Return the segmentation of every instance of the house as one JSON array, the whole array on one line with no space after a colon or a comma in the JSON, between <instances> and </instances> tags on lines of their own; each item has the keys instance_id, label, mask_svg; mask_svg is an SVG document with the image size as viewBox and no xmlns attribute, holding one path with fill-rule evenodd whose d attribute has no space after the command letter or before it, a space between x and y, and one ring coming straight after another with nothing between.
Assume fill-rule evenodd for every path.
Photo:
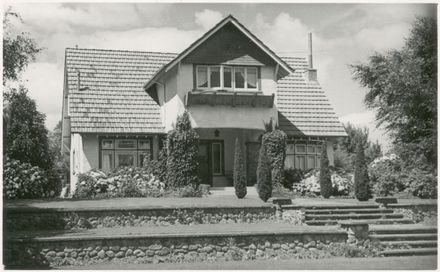
<instances>
[{"instance_id":1,"label":"house","mask_svg":"<svg viewBox=\"0 0 440 272\"><path fill-rule=\"evenodd\" d=\"M201 139L199 148L200 175L202 182L217 186L230 186L233 166L234 145L236 137L242 145L249 187L256 182L256 168L261 137L264 132L264 123L274 120L289 137L285 167L305 168L318 168L322 144L327 147L330 163L334 163L332 145L338 137L345 137L346 133L317 80L317 71L313 69L311 53L308 62L305 58L279 57L232 16L228 16L179 54L148 52L72 48L66 48L63 99L63 151L71 155L71 187L75 188L77 174L96 168L107 170L120 166L141 165L146 154L156 159L163 139L168 131L172 129L178 115L188 109L192 124L199 134Z\"/></svg>"}]
</instances>

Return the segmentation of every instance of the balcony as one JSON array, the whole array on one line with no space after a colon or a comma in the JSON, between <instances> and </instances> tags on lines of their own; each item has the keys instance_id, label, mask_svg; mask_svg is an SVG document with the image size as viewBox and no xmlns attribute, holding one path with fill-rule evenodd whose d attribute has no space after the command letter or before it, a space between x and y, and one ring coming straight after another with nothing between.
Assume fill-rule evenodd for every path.
<instances>
[{"instance_id":1,"label":"balcony","mask_svg":"<svg viewBox=\"0 0 440 272\"><path fill-rule=\"evenodd\" d=\"M222 106L241 107L268 108L272 108L274 105L274 94L270 95L266 95L261 92L237 91L192 91L187 94L185 98L185 106L189 107L199 105Z\"/></svg>"}]
</instances>

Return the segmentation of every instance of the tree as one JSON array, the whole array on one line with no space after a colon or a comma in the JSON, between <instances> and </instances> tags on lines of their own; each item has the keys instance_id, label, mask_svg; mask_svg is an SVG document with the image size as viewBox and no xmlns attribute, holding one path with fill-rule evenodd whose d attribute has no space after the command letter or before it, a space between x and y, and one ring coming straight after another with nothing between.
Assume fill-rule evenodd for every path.
<instances>
[{"instance_id":1,"label":"tree","mask_svg":"<svg viewBox=\"0 0 440 272\"><path fill-rule=\"evenodd\" d=\"M236 138L235 145L234 169L233 174L233 180L235 189L235 193L238 198L240 199L245 197L247 193L247 185L245 171L243 159L238 138Z\"/></svg>"},{"instance_id":2,"label":"tree","mask_svg":"<svg viewBox=\"0 0 440 272\"><path fill-rule=\"evenodd\" d=\"M4 138L7 143L5 154L11 158L18 160L24 163L29 163L34 166L38 166L45 170L51 169L53 165L53 159L49 147L48 132L45 126L45 115L41 113L37 110L35 101L27 96L27 90L20 85L19 89L13 89L9 92L4 94L4 99L9 103L10 113L10 117L8 129Z\"/></svg>"},{"instance_id":3,"label":"tree","mask_svg":"<svg viewBox=\"0 0 440 272\"><path fill-rule=\"evenodd\" d=\"M364 152L364 148L362 144L358 144L356 153L355 166L355 172L354 176L355 186L355 197L360 201L367 201L370 197L369 183L369 179L367 167L365 160Z\"/></svg>"},{"instance_id":4,"label":"tree","mask_svg":"<svg viewBox=\"0 0 440 272\"><path fill-rule=\"evenodd\" d=\"M62 121L60 120L55 127L53 131L49 131L48 135L49 147L50 152L53 159L53 163L54 169L58 174L63 176L65 180L63 182L68 183L70 176L70 159L68 155L61 153L62 131Z\"/></svg>"},{"instance_id":5,"label":"tree","mask_svg":"<svg viewBox=\"0 0 440 272\"><path fill-rule=\"evenodd\" d=\"M323 145L322 149L320 165L320 173L319 177L320 185L321 196L325 198L329 198L332 194L333 189L331 180L331 176L328 157L326 147L327 146Z\"/></svg>"},{"instance_id":6,"label":"tree","mask_svg":"<svg viewBox=\"0 0 440 272\"><path fill-rule=\"evenodd\" d=\"M383 126L390 133L394 146L403 148L400 150L411 150L406 156L401 156L409 164L418 156L423 156L432 169L436 168L437 162L437 24L435 18L419 17L414 21L409 35L404 46L401 50L392 50L383 54L376 53L370 57L367 63L351 66L355 80L359 81L362 86L368 88L364 101L368 108L376 110L376 118L379 126Z\"/></svg>"},{"instance_id":7,"label":"tree","mask_svg":"<svg viewBox=\"0 0 440 272\"><path fill-rule=\"evenodd\" d=\"M264 145L262 145L260 149L258 164L257 169L257 191L259 196L262 200L266 202L272 195L272 185L271 176L270 163L267 157L266 151Z\"/></svg>"},{"instance_id":8,"label":"tree","mask_svg":"<svg viewBox=\"0 0 440 272\"><path fill-rule=\"evenodd\" d=\"M167 185L173 187L183 187L189 185L198 186L199 182L198 173L198 150L199 136L195 130L191 127L191 123L189 118L189 114L186 110L182 115L177 118L175 129L170 131L167 136L167 165L166 163L167 171Z\"/></svg>"},{"instance_id":9,"label":"tree","mask_svg":"<svg viewBox=\"0 0 440 272\"><path fill-rule=\"evenodd\" d=\"M9 7L4 14L3 21L3 29L4 33L3 38L3 86L9 80L17 80L22 72L32 60L34 62L36 55L43 49L38 47L36 41L29 36L29 34L24 32L17 34L11 22L12 17L22 22L22 20L19 14L12 11Z\"/></svg>"}]
</instances>

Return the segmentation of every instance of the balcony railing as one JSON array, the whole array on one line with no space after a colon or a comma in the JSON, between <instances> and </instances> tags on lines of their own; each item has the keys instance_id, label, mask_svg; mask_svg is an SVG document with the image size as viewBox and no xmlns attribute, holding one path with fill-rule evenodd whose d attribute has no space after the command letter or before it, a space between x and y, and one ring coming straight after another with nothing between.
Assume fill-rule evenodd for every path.
<instances>
[{"instance_id":1,"label":"balcony railing","mask_svg":"<svg viewBox=\"0 0 440 272\"><path fill-rule=\"evenodd\" d=\"M266 95L261 92L237 91L192 91L187 94L185 98L185 106L207 105L214 106L222 106L241 107L245 106L256 107L261 107L272 108L274 104L274 94L270 95Z\"/></svg>"}]
</instances>

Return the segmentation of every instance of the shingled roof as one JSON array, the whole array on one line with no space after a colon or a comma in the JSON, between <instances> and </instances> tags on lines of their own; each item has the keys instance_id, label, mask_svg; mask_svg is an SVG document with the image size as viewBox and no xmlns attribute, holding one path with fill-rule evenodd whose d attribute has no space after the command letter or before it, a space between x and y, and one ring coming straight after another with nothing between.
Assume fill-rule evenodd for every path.
<instances>
[{"instance_id":1,"label":"shingled roof","mask_svg":"<svg viewBox=\"0 0 440 272\"><path fill-rule=\"evenodd\" d=\"M345 130L340 122L323 90L317 82L306 80L304 74L306 73L308 64L305 58L291 57L282 57L291 67L295 69L294 73L278 81L277 88L277 106L279 113L279 122L280 128L290 136L304 136L308 137L315 136L347 136Z\"/></svg>"},{"instance_id":2,"label":"shingled roof","mask_svg":"<svg viewBox=\"0 0 440 272\"><path fill-rule=\"evenodd\" d=\"M160 106L144 91L144 85L165 65L173 60L178 54L165 53L129 51L66 48L66 74L67 86L69 93L69 108L71 120L71 132L82 133L165 133L160 116ZM283 57L282 59L296 71L278 82L277 97L276 105L279 111L279 127L291 136L346 136L345 130L340 123L324 92L317 82L307 82L303 76L307 67L307 61L303 58ZM80 88L78 88L78 71L80 71Z\"/></svg>"},{"instance_id":3,"label":"shingled roof","mask_svg":"<svg viewBox=\"0 0 440 272\"><path fill-rule=\"evenodd\" d=\"M86 133L163 133L164 129L160 115L160 106L144 91L144 86L162 66L170 62L177 54L165 53L89 49L67 48L65 61L67 81L67 86L69 93L69 109L71 120L71 132ZM78 88L78 70L80 74L80 88Z\"/></svg>"}]
</instances>

